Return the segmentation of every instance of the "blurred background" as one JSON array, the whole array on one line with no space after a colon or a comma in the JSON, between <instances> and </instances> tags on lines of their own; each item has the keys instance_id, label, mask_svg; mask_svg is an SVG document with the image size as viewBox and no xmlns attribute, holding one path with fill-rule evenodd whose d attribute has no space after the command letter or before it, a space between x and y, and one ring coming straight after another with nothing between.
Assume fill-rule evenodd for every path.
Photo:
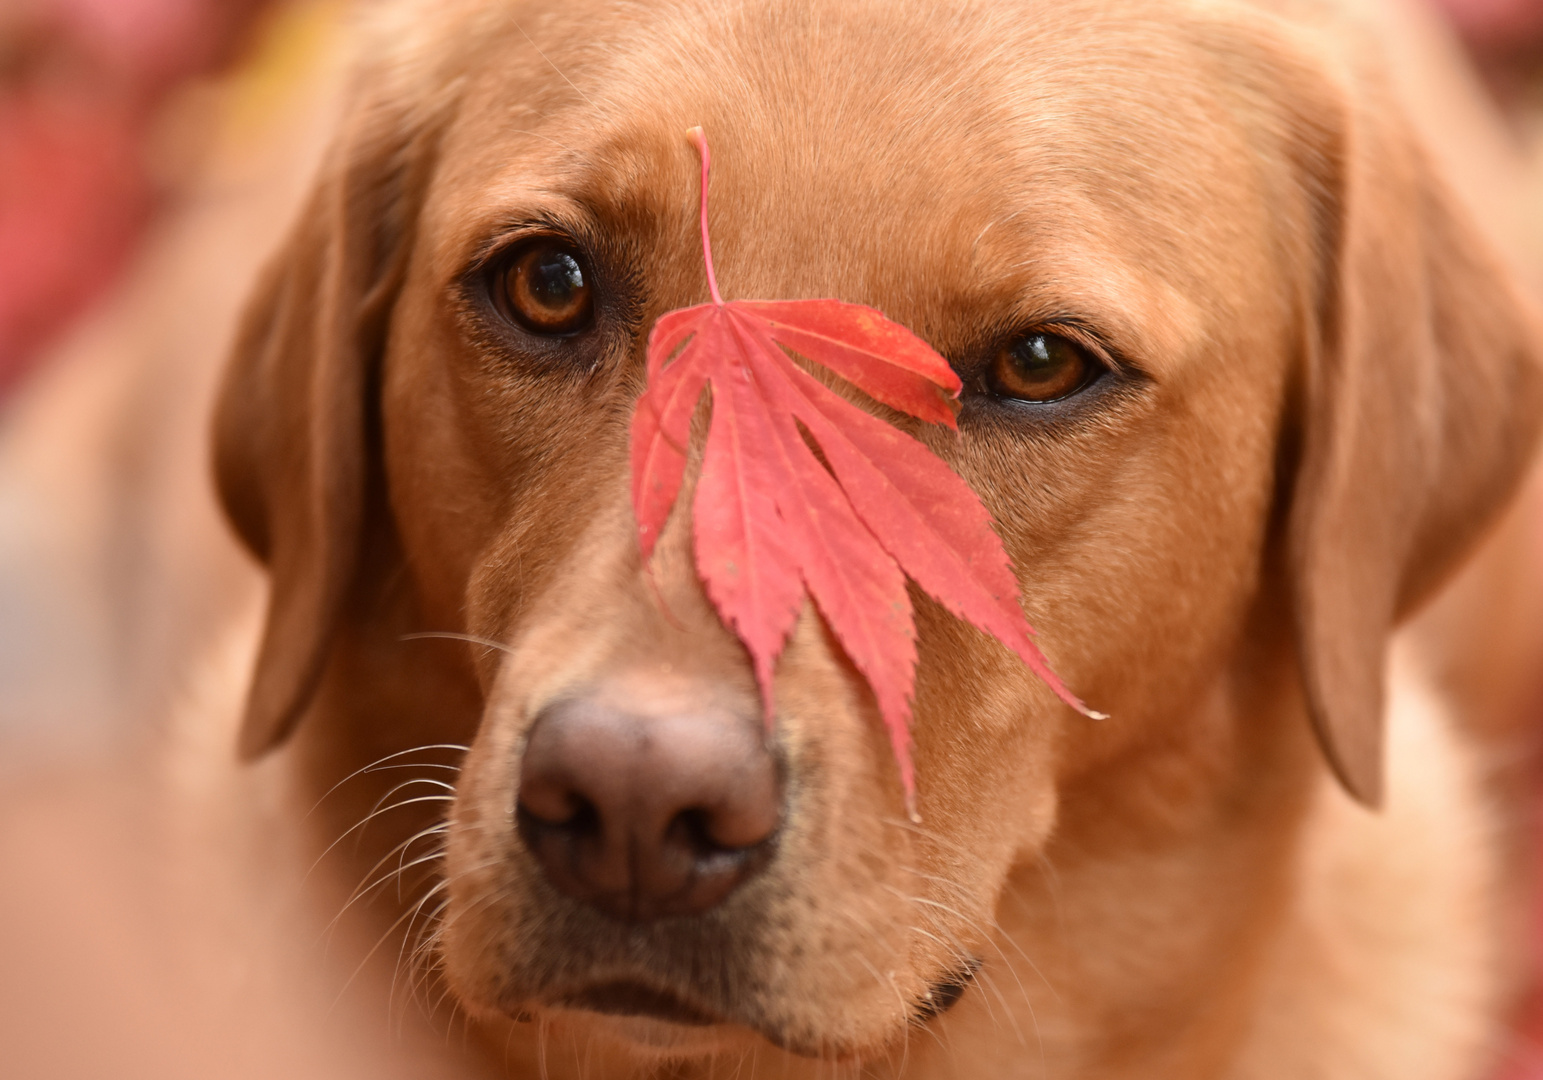
<instances>
[{"instance_id":1,"label":"blurred background","mask_svg":"<svg viewBox=\"0 0 1543 1080\"><path fill-rule=\"evenodd\" d=\"M246 568L223 566L168 573L179 560L200 560L209 530L222 528L208 506L173 509L166 467L147 464L199 441L215 367L206 361L222 354L243 294L297 201L324 141L351 8L342 0L0 0L0 775L45 758L107 748L149 710L165 710L169 659L213 621L187 609L200 586ZM108 400L132 383L144 388L144 431L126 431ZM74 402L62 428L34 404L60 398ZM187 460L174 484L202 484L206 464ZM132 538L114 552L91 537ZM193 585L186 599L149 593L178 587ZM161 517L177 523L156 537L146 531ZM128 609L150 614L149 619L112 620Z\"/></svg>"},{"instance_id":2,"label":"blurred background","mask_svg":"<svg viewBox=\"0 0 1543 1080\"><path fill-rule=\"evenodd\" d=\"M175 195L176 178L170 164L180 148L166 144L191 131L167 131L188 99L235 62L250 58L263 21L273 19L266 0L7 0L0 8L0 390L19 382L66 325L115 281L160 206Z\"/></svg>"}]
</instances>

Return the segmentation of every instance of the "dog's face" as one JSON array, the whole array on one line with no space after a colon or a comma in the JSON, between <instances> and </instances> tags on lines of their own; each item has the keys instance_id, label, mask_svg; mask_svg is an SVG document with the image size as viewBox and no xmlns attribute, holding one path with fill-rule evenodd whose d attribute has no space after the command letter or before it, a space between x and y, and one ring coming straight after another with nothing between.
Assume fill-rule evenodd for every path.
<instances>
[{"instance_id":1,"label":"dog's face","mask_svg":"<svg viewBox=\"0 0 1543 1080\"><path fill-rule=\"evenodd\" d=\"M1260 15L1226 21L1176 5L695 4L516 11L494 0L422 8L418 39L378 59L314 203L250 319L221 413L221 481L233 518L275 572L270 629L249 718L247 750L266 749L302 712L318 680L337 683L333 627L370 620L358 597L389 576L428 629L455 630L505 645L475 650L474 687L484 704L449 817L443 964L460 1001L479 1014L582 1013L613 1035L690 1053L760 1036L802 1055L870 1054L947 1007L1001 946L993 937L1016 877L1070 830L1081 857L1140 849L1168 860L1145 896L1107 894L1104 912L1181 909L1209 889L1255 890L1278 844L1236 845L1288 831L1312 760L1297 751L1310 716L1346 783L1376 799L1379 660L1389 626L1441 572L1510 482L1532 408L1519 314L1437 196L1396 125L1375 129ZM746 652L709 606L693 567L689 501L683 498L645 569L628 500L628 425L643 382L643 342L655 317L706 298L696 226L696 160L683 132L700 123L714 142L712 217L719 279L728 298L836 297L881 308L947 356L965 384L957 434L909 428L958 471L992 510L1044 649L1065 681L1111 719L1078 717L999 645L921 598L914 724L920 824L912 823L871 693L808 605L779 664L769 736ZM1226 949L1254 907L1243 899L1204 929L1179 934L1177 968ZM391 531L387 570L357 567L372 530ZM1483 434L1451 433L1486 414Z\"/></svg>"}]
</instances>

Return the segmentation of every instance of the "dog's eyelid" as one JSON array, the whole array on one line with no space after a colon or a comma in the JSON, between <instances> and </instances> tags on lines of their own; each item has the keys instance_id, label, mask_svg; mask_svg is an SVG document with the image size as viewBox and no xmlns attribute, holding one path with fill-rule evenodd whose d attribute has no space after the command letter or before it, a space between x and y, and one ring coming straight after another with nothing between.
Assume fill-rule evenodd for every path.
<instances>
[{"instance_id":1,"label":"dog's eyelid","mask_svg":"<svg viewBox=\"0 0 1543 1080\"><path fill-rule=\"evenodd\" d=\"M548 238L568 243L589 263L595 261L589 256L594 247L586 229L574 227L574 223L545 218L529 218L510 224L485 237L472 253L460 275L465 279L487 271L491 266L523 244L535 239Z\"/></svg>"},{"instance_id":2,"label":"dog's eyelid","mask_svg":"<svg viewBox=\"0 0 1543 1080\"><path fill-rule=\"evenodd\" d=\"M1092 358L1112 373L1145 380L1150 378L1147 366L1131 358L1130 353L1116 346L1089 321L1075 316L1062 316L1038 319L1012 335L1015 341L1032 334L1044 334L1062 337L1083 349Z\"/></svg>"},{"instance_id":3,"label":"dog's eyelid","mask_svg":"<svg viewBox=\"0 0 1543 1080\"><path fill-rule=\"evenodd\" d=\"M1057 336L1065 339L1076 345L1095 359L1106 364L1111 364L1111 359L1107 348L1098 336L1077 323L1062 323L1052 322L1036 325L1024 333L1022 337L1033 335Z\"/></svg>"}]
</instances>

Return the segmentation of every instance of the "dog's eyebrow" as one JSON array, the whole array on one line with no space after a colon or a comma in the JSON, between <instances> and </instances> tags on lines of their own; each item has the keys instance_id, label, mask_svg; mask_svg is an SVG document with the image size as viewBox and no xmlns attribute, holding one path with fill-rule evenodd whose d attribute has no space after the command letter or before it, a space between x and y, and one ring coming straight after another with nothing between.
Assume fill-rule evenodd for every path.
<instances>
[{"instance_id":1,"label":"dog's eyebrow","mask_svg":"<svg viewBox=\"0 0 1543 1080\"><path fill-rule=\"evenodd\" d=\"M473 250L468 266L472 269L478 268L511 243L529 236L544 233L558 233L571 237L582 246L592 247L597 239L592 226L581 213L565 214L550 210L531 213L511 213L494 219L491 227Z\"/></svg>"},{"instance_id":2,"label":"dog's eyebrow","mask_svg":"<svg viewBox=\"0 0 1543 1080\"><path fill-rule=\"evenodd\" d=\"M1013 326L1020 328L1066 327L1127 370L1161 380L1179 358L1187 356L1206 335L1199 307L1174 287L1104 259L1096 268L1073 265L1049 268L1041 282L1027 281L1010 318Z\"/></svg>"},{"instance_id":3,"label":"dog's eyebrow","mask_svg":"<svg viewBox=\"0 0 1543 1080\"><path fill-rule=\"evenodd\" d=\"M601 116L608 116L605 110L579 88L546 53L536 42L520 22L506 0L501 0L499 6L513 25L548 66L582 99Z\"/></svg>"},{"instance_id":4,"label":"dog's eyebrow","mask_svg":"<svg viewBox=\"0 0 1543 1080\"><path fill-rule=\"evenodd\" d=\"M1024 212L1020 207L1004 217L990 219L977 235L971 246L971 256L972 262L978 258L979 245L989 231L996 226L1008 224Z\"/></svg>"}]
</instances>

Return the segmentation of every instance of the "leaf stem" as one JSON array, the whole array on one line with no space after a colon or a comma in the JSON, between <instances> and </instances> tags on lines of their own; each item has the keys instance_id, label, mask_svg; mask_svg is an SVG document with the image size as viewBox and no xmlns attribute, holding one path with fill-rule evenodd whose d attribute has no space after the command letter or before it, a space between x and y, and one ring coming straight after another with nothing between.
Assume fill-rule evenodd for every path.
<instances>
[{"instance_id":1,"label":"leaf stem","mask_svg":"<svg viewBox=\"0 0 1543 1080\"><path fill-rule=\"evenodd\" d=\"M708 190L711 156L704 130L700 125L688 129L687 135L699 152L701 163L700 227L706 272L710 293L713 303L720 306L724 304L716 279L710 244L708 220Z\"/></svg>"}]
</instances>

